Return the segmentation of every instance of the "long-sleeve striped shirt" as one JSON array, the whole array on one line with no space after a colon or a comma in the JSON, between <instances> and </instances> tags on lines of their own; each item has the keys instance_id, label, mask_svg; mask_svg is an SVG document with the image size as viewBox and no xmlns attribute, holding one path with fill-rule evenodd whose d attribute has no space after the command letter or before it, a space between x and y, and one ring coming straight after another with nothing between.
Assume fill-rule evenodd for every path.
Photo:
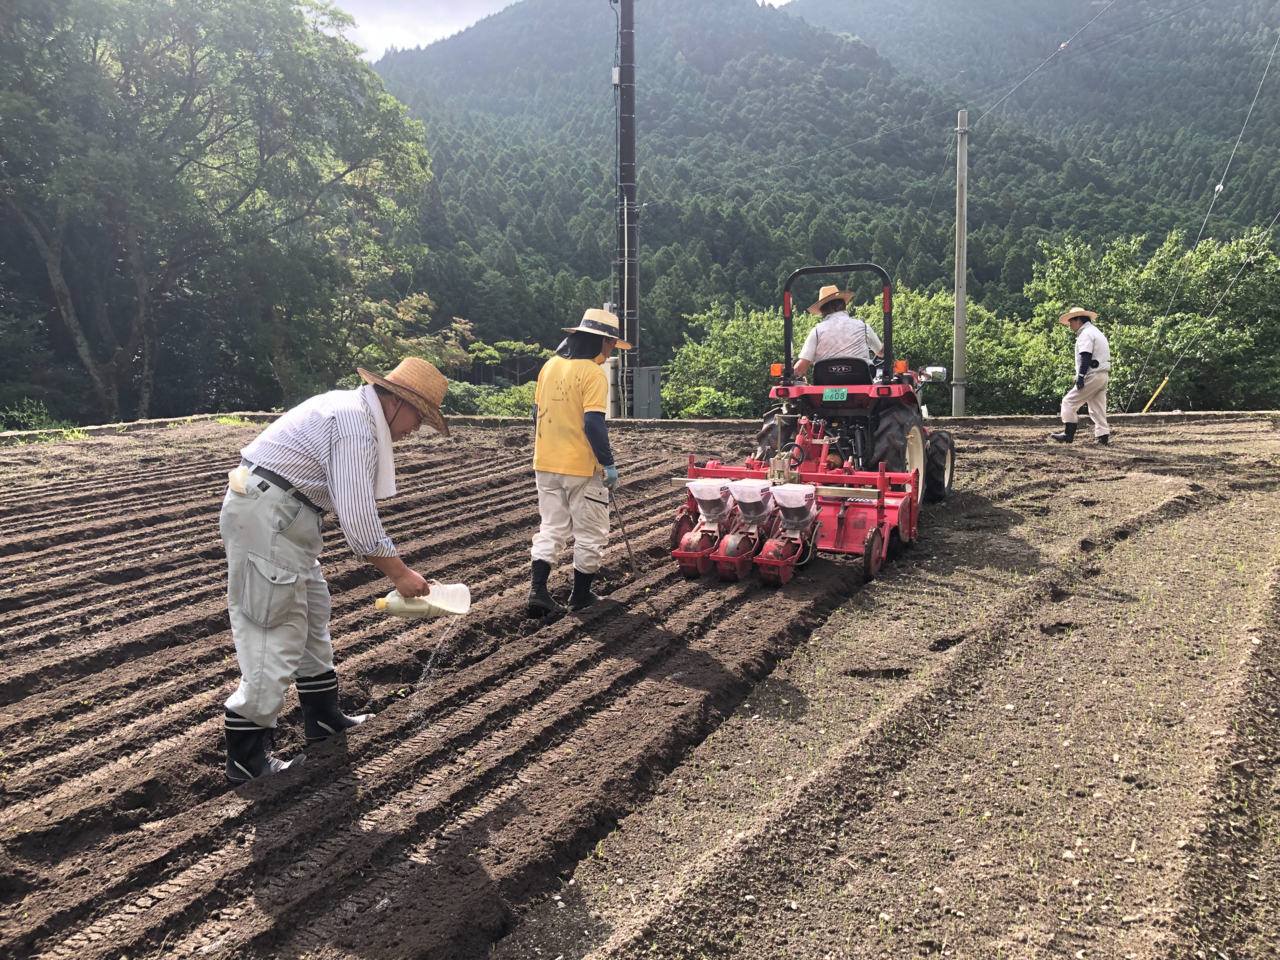
<instances>
[{"instance_id":1,"label":"long-sleeve striped shirt","mask_svg":"<svg viewBox=\"0 0 1280 960\"><path fill-rule=\"evenodd\" d=\"M313 397L283 415L240 452L247 461L280 475L321 508L335 512L348 543L357 556L396 557L396 548L381 524L376 507L375 482L378 458L374 414L363 401L359 390L339 390Z\"/></svg>"}]
</instances>

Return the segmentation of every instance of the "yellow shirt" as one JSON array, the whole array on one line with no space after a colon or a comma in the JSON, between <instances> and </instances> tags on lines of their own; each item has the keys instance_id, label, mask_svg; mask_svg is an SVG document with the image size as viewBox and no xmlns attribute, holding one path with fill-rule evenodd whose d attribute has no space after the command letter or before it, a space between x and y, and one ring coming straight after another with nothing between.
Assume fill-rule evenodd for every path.
<instances>
[{"instance_id":1,"label":"yellow shirt","mask_svg":"<svg viewBox=\"0 0 1280 960\"><path fill-rule=\"evenodd\" d=\"M546 362L539 375L535 396L537 412L537 427L535 437L534 470L577 476L592 476L598 468L598 462L584 432L584 413L589 412L606 412L608 399L607 377L602 367L593 360L583 359L569 360L557 355Z\"/></svg>"}]
</instances>

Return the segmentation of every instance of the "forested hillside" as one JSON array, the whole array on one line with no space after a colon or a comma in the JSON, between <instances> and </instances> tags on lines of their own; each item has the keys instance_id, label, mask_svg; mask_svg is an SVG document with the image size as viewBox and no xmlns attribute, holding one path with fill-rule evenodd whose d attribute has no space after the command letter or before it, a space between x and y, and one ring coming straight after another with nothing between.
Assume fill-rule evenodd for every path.
<instances>
[{"instance_id":1,"label":"forested hillside","mask_svg":"<svg viewBox=\"0 0 1280 960\"><path fill-rule=\"evenodd\" d=\"M0 408L9 426L37 424L47 415L80 421L284 405L340 381L359 362L376 368L409 353L430 357L457 379L523 380L580 309L607 300L614 240L613 9L605 0L525 0L425 49L390 52L370 70L342 35L348 21L337 9L285 0L22 0L0 7ZM734 313L776 309L782 277L812 261L877 260L936 314L952 278L955 109L972 111L969 296L989 316L999 377L1040 382L1014 362L1024 343L1027 365L1051 342L1047 318L1061 295L1103 301L1110 293L1050 277L1103 277L1104 251L1126 250L1145 280L1116 303L1134 350L1147 338L1162 363L1183 318L1202 318L1238 263L1246 270L1217 315L1235 345L1254 344L1239 403L1267 403L1276 317L1259 306L1251 274L1275 272L1267 236L1229 245L1280 207L1273 73L1206 233L1216 241L1185 257L1277 33L1261 0L1185 3L1162 21L1154 5L1122 4L1089 29L1131 30L1088 54L1088 32L991 116L981 110L1101 7L1039 1L956 8L942 0L907 0L893 7L801 0L778 10L749 0L647 0L637 5L643 364L669 364L689 333L711 337ZM702 375L702 383L672 383L676 414L753 407L758 402ZM1196 377L1220 341L1192 344L1178 386L1161 403L1202 405L1221 393ZM449 397L457 409L520 412L528 397L462 386ZM987 410L1042 401L1053 386L987 393ZM1201 285L1179 283L1179 271L1213 261ZM930 333L928 360L947 360L950 349ZM702 368L682 357L671 373ZM947 64L973 61L973 77Z\"/></svg>"},{"instance_id":2,"label":"forested hillside","mask_svg":"<svg viewBox=\"0 0 1280 960\"><path fill-rule=\"evenodd\" d=\"M47 415L84 422L278 405L330 387L359 360L377 367L407 338L449 367L451 344L425 335L430 303L407 295L420 247L413 212L429 171L422 133L341 33L350 19L334 8L274 0L16 0L0 5L0 408L10 426L40 426Z\"/></svg>"},{"instance_id":3,"label":"forested hillside","mask_svg":"<svg viewBox=\"0 0 1280 960\"><path fill-rule=\"evenodd\" d=\"M761 306L776 304L780 277L798 263L830 259L876 259L907 284L928 288L950 276L953 177L948 154L957 96L907 76L857 41L813 29L791 15L744 0L650 0L636 9L640 57L639 89L645 362L664 362L681 339L684 315L719 295ZM607 5L595 0L526 0L446 42L390 55L376 65L391 90L426 124L436 175L423 210L430 289L446 311L470 317L479 330L551 338L565 310L603 292L612 251L612 103L608 84L614 22ZM972 156L972 294L994 309L1028 312L1022 293L1039 240L1073 230L1102 239L1139 231L1161 239L1172 227L1197 227L1200 210L1164 201L1121 169L1080 161L1065 144L1053 145L994 117L975 132Z\"/></svg>"},{"instance_id":4,"label":"forested hillside","mask_svg":"<svg viewBox=\"0 0 1280 960\"><path fill-rule=\"evenodd\" d=\"M1271 0L1124 0L1114 3L1085 0L902 0L889 4L860 0L793 0L783 9L809 23L861 37L900 69L964 94L975 118L999 101L1052 54L1052 59L998 106L995 116L1013 119L1062 146L1089 168L1148 190L1162 204L1203 210L1233 148L1276 42L1280 10ZM1267 222L1280 206L1280 146L1272 134L1280 125L1279 77L1273 72L1259 99L1232 165L1228 186L1215 206L1219 236L1241 225Z\"/></svg>"}]
</instances>

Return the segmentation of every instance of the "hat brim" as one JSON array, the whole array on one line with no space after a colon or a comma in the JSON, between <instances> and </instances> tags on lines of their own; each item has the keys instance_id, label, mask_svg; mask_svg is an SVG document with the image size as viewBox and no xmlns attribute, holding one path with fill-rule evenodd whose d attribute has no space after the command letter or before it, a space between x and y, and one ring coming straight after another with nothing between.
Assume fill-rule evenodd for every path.
<instances>
[{"instance_id":1,"label":"hat brim","mask_svg":"<svg viewBox=\"0 0 1280 960\"><path fill-rule=\"evenodd\" d=\"M576 332L584 332L607 338L616 340L616 347L623 350L631 350L633 345L613 334L600 331L602 330L579 326L578 327L562 328L563 332L569 333Z\"/></svg>"},{"instance_id":2,"label":"hat brim","mask_svg":"<svg viewBox=\"0 0 1280 960\"><path fill-rule=\"evenodd\" d=\"M844 301L846 305L851 304L856 295L850 291L842 290L821 298L808 308L808 312L816 315L820 314L821 308L825 304L838 299Z\"/></svg>"},{"instance_id":3,"label":"hat brim","mask_svg":"<svg viewBox=\"0 0 1280 960\"><path fill-rule=\"evenodd\" d=\"M362 368L357 368L358 375L369 384L380 386L390 391L396 396L408 403L421 415L423 422L428 424L443 436L449 437L449 427L438 406L425 397L413 390Z\"/></svg>"},{"instance_id":4,"label":"hat brim","mask_svg":"<svg viewBox=\"0 0 1280 960\"><path fill-rule=\"evenodd\" d=\"M1097 313L1084 310L1073 310L1065 313L1059 317L1058 322L1068 326L1070 320L1079 318L1083 319L1087 319L1091 322L1095 321L1097 317Z\"/></svg>"}]
</instances>

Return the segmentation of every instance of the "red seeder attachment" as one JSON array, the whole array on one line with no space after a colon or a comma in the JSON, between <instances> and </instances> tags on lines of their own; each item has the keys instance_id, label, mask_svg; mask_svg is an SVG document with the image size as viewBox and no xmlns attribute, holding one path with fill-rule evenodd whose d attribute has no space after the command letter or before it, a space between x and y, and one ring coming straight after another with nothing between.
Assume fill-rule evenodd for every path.
<instances>
[{"instance_id":1,"label":"red seeder attachment","mask_svg":"<svg viewBox=\"0 0 1280 960\"><path fill-rule=\"evenodd\" d=\"M687 478L675 478L672 482L688 489L688 501L678 509L672 536L672 553L685 577L697 578L715 567L722 580L741 580L754 562L765 582L781 585L791 581L796 568L807 564L818 551L862 556L862 577L869 581L880 569L893 539L906 543L916 540L921 487L919 471L904 473L886 471L882 463L876 471L856 471L847 463L832 467L834 446L806 419L800 419L796 441L770 463L749 459L741 466L726 466L714 460L699 468L691 455Z\"/></svg>"}]
</instances>

